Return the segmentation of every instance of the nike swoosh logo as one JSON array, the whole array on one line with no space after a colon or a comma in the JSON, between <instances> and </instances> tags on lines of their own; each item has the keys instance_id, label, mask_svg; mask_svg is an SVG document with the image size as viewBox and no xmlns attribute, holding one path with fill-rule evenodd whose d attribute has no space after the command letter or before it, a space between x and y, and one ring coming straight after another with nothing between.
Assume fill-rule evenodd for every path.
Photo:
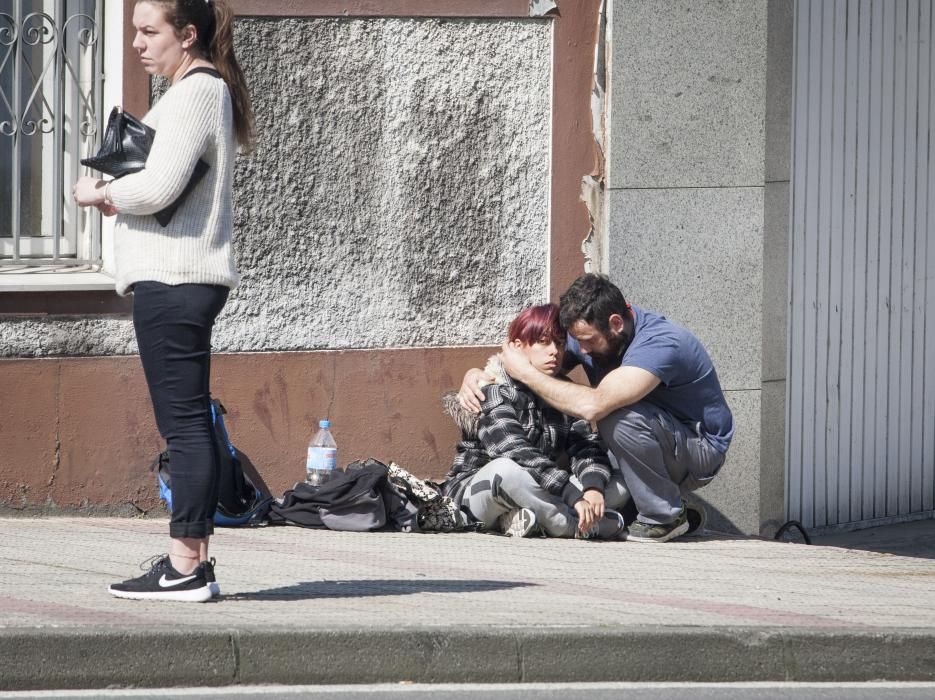
<instances>
[{"instance_id":1,"label":"nike swoosh logo","mask_svg":"<svg viewBox=\"0 0 935 700\"><path fill-rule=\"evenodd\" d=\"M196 575L191 575L178 579L168 580L164 573L158 582L160 587L165 588L177 586L184 583L196 578Z\"/></svg>"}]
</instances>

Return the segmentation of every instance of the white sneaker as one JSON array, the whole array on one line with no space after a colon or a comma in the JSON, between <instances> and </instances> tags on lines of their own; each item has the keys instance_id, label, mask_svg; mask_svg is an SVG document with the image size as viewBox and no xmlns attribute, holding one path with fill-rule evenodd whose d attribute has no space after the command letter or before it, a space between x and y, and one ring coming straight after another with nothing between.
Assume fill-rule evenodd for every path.
<instances>
[{"instance_id":1,"label":"white sneaker","mask_svg":"<svg viewBox=\"0 0 935 700\"><path fill-rule=\"evenodd\" d=\"M498 526L503 534L514 537L529 537L536 529L537 521L535 513L531 509L525 508L509 511L501 515L498 519Z\"/></svg>"}]
</instances>

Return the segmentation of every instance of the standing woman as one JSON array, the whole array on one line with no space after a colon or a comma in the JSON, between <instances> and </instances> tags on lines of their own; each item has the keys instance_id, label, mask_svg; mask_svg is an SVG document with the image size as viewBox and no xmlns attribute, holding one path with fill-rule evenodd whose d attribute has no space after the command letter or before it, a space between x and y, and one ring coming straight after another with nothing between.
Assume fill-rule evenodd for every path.
<instances>
[{"instance_id":1,"label":"standing woman","mask_svg":"<svg viewBox=\"0 0 935 700\"><path fill-rule=\"evenodd\" d=\"M110 182L82 176L73 189L75 201L81 206L95 206L106 215L117 215L115 233L116 290L121 296L133 292L133 318L140 355L160 433L166 441L170 457L173 500L168 556L159 556L144 575L109 586L115 597L203 602L220 593L207 552L218 496L218 456L212 436L209 396L211 334L215 320L239 278L232 251L232 182L236 145L248 150L253 143L254 123L247 85L233 52L233 14L225 0L137 0L133 15L134 47L147 73L167 78L172 86L142 120L156 131L145 169ZM199 158L210 167L164 228L152 215L176 200L185 188Z\"/></svg>"}]
</instances>

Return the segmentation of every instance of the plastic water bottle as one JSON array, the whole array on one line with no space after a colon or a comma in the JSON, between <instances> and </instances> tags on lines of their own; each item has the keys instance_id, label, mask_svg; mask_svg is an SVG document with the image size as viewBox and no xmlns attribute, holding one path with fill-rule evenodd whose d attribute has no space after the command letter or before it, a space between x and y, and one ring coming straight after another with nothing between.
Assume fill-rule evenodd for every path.
<instances>
[{"instance_id":1,"label":"plastic water bottle","mask_svg":"<svg viewBox=\"0 0 935 700\"><path fill-rule=\"evenodd\" d=\"M311 440L308 447L306 469L306 482L313 486L319 486L330 480L335 473L337 448L336 443L330 431L330 420L320 420L319 425L319 430Z\"/></svg>"}]
</instances>

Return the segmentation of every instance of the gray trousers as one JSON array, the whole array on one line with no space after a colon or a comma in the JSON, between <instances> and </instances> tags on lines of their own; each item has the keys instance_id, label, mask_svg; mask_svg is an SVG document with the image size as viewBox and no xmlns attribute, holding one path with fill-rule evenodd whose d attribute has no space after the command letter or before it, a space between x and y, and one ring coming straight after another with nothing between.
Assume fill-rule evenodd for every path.
<instances>
[{"instance_id":1,"label":"gray trousers","mask_svg":"<svg viewBox=\"0 0 935 700\"><path fill-rule=\"evenodd\" d=\"M599 432L609 451L615 474L620 474L639 513L638 520L652 524L668 523L675 520L682 508L681 495L683 491L693 491L709 483L723 464L725 457L701 436L698 429L683 423L664 410L645 402L639 402L610 413L598 423Z\"/></svg>"},{"instance_id":2,"label":"gray trousers","mask_svg":"<svg viewBox=\"0 0 935 700\"><path fill-rule=\"evenodd\" d=\"M512 460L505 458L496 458L480 469L467 484L462 500L485 530L494 526L499 516L509 511L525 507L533 511L540 526L550 537L573 537L578 524L577 513L560 498L540 486L529 472ZM616 472L605 492L605 504L607 508L617 508L630 499L620 474ZM580 488L580 482L572 476L573 483Z\"/></svg>"}]
</instances>

